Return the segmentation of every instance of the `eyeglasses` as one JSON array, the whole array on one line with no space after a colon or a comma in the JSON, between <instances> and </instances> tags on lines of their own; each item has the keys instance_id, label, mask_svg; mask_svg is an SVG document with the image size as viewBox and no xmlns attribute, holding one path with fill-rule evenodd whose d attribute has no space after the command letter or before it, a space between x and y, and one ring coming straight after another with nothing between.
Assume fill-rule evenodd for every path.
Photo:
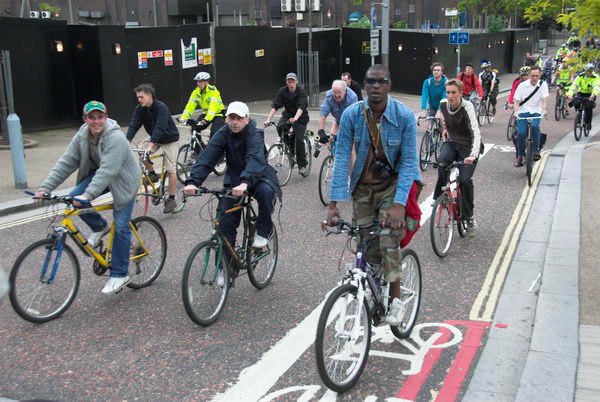
<instances>
[{"instance_id":1,"label":"eyeglasses","mask_svg":"<svg viewBox=\"0 0 600 402\"><path fill-rule=\"evenodd\" d=\"M386 77L381 79L367 78L365 79L365 83L370 86L372 86L376 84L377 83L381 85L384 85L389 83L390 82L390 78L388 77Z\"/></svg>"}]
</instances>

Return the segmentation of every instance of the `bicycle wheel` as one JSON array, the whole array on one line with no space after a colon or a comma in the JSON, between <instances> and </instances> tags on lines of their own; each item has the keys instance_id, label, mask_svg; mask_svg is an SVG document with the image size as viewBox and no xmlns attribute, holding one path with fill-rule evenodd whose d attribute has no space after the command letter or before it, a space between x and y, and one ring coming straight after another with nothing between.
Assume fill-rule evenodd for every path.
<instances>
[{"instance_id":1,"label":"bicycle wheel","mask_svg":"<svg viewBox=\"0 0 600 402\"><path fill-rule=\"evenodd\" d=\"M289 181L292 173L292 161L291 156L287 153L283 145L279 143L275 143L269 148L267 156L268 162L276 171L280 186L282 187L286 185Z\"/></svg>"},{"instance_id":2,"label":"bicycle wheel","mask_svg":"<svg viewBox=\"0 0 600 402\"><path fill-rule=\"evenodd\" d=\"M485 119L487 112L487 107L486 102L482 101L483 102L480 102L477 115L477 119L480 127L481 126L482 126L485 120Z\"/></svg>"},{"instance_id":3,"label":"bicycle wheel","mask_svg":"<svg viewBox=\"0 0 600 402\"><path fill-rule=\"evenodd\" d=\"M454 217L452 212L450 209L450 203L446 196L442 195L436 199L430 219L430 237L433 250L438 257L442 258L447 255L451 246L453 238Z\"/></svg>"},{"instance_id":4,"label":"bicycle wheel","mask_svg":"<svg viewBox=\"0 0 600 402\"><path fill-rule=\"evenodd\" d=\"M490 102L488 100L486 110L486 118L488 122L488 124L492 124L495 116L492 112L492 107Z\"/></svg>"},{"instance_id":5,"label":"bicycle wheel","mask_svg":"<svg viewBox=\"0 0 600 402\"><path fill-rule=\"evenodd\" d=\"M399 326L390 326L392 333L398 338L407 338L410 334L416 323L419 311L421 291L421 269L419 259L416 253L410 249L402 249L402 272L400 282L400 286L401 294L400 298L405 308L405 313L402 322Z\"/></svg>"},{"instance_id":6,"label":"bicycle wheel","mask_svg":"<svg viewBox=\"0 0 600 402\"><path fill-rule=\"evenodd\" d=\"M221 176L225 174L227 167L226 160L224 156L223 156L215 166L214 170L213 168L213 173L218 176Z\"/></svg>"},{"instance_id":7,"label":"bicycle wheel","mask_svg":"<svg viewBox=\"0 0 600 402\"><path fill-rule=\"evenodd\" d=\"M580 125L580 123L582 119L582 113L579 111L577 111L576 116L574 120L574 128L573 130L576 141L580 141L582 133L582 129Z\"/></svg>"},{"instance_id":8,"label":"bicycle wheel","mask_svg":"<svg viewBox=\"0 0 600 402\"><path fill-rule=\"evenodd\" d=\"M507 140L510 142L512 142L512 135L515 129L516 125L516 120L514 114L514 113L510 115L509 121L507 127Z\"/></svg>"},{"instance_id":9,"label":"bicycle wheel","mask_svg":"<svg viewBox=\"0 0 600 402\"><path fill-rule=\"evenodd\" d=\"M176 162L177 164L176 170L177 178L179 183L184 184L188 177L190 176L191 170L196 160L197 156L196 152L190 150L190 144L185 144L179 148Z\"/></svg>"},{"instance_id":10,"label":"bicycle wheel","mask_svg":"<svg viewBox=\"0 0 600 402\"><path fill-rule=\"evenodd\" d=\"M310 173L312 165L312 146L308 136L304 135L305 153L305 157L307 161L307 165L306 167L308 172L307 173L305 177L307 177Z\"/></svg>"},{"instance_id":11,"label":"bicycle wheel","mask_svg":"<svg viewBox=\"0 0 600 402\"><path fill-rule=\"evenodd\" d=\"M183 304L190 319L199 325L207 326L215 322L223 311L229 290L229 274L225 254L220 248L217 242L210 240L198 244L191 252L186 262L183 274L182 287Z\"/></svg>"},{"instance_id":12,"label":"bicycle wheel","mask_svg":"<svg viewBox=\"0 0 600 402\"><path fill-rule=\"evenodd\" d=\"M136 196L135 201L134 208L132 212L132 216L146 216L148 212L151 197L140 194L147 194L151 190L145 180L145 176L142 176L142 179L140 183L140 188Z\"/></svg>"},{"instance_id":13,"label":"bicycle wheel","mask_svg":"<svg viewBox=\"0 0 600 402\"><path fill-rule=\"evenodd\" d=\"M150 217L138 217L130 221L136 230L132 232L129 272L130 282L126 285L131 288L138 289L148 286L156 280L163 268L166 259L167 251L167 239L164 230L158 221Z\"/></svg>"},{"instance_id":14,"label":"bicycle wheel","mask_svg":"<svg viewBox=\"0 0 600 402\"><path fill-rule=\"evenodd\" d=\"M441 139L441 134L438 129L434 129L432 136L432 146L433 152L432 152L435 157L436 162L438 162L438 160L443 142L442 137Z\"/></svg>"},{"instance_id":15,"label":"bicycle wheel","mask_svg":"<svg viewBox=\"0 0 600 402\"><path fill-rule=\"evenodd\" d=\"M557 91L554 114L555 114L555 120L559 122L562 116L562 96L561 96L559 91Z\"/></svg>"},{"instance_id":16,"label":"bicycle wheel","mask_svg":"<svg viewBox=\"0 0 600 402\"><path fill-rule=\"evenodd\" d=\"M426 162L431 162L431 136L427 131L423 136L421 140L420 147L420 151L419 155L420 159L419 164L421 171L425 171L430 165Z\"/></svg>"},{"instance_id":17,"label":"bicycle wheel","mask_svg":"<svg viewBox=\"0 0 600 402\"><path fill-rule=\"evenodd\" d=\"M330 295L325 303L319 319L315 343L316 361L320 377L327 387L339 393L347 391L357 382L366 364L370 347L371 333L371 313L365 298L360 306L357 296L357 288L349 283L335 289Z\"/></svg>"},{"instance_id":18,"label":"bicycle wheel","mask_svg":"<svg viewBox=\"0 0 600 402\"><path fill-rule=\"evenodd\" d=\"M586 118L584 117L586 117L585 110L582 114L582 130L585 137L588 137L589 135L589 131L591 130L588 130L587 125L585 122Z\"/></svg>"},{"instance_id":19,"label":"bicycle wheel","mask_svg":"<svg viewBox=\"0 0 600 402\"><path fill-rule=\"evenodd\" d=\"M34 242L22 252L17 259L10 273L10 288L9 295L11 303L15 311L21 318L34 323L43 323L57 318L67 310L75 298L78 291L80 280L80 267L76 255L68 244L62 243L62 248L57 246L54 237ZM53 280L49 283L55 263L57 267Z\"/></svg>"},{"instance_id":20,"label":"bicycle wheel","mask_svg":"<svg viewBox=\"0 0 600 402\"><path fill-rule=\"evenodd\" d=\"M526 171L528 183L528 186L531 186L532 182L533 157L532 146L531 127L529 127L526 142L526 153L525 158L526 162Z\"/></svg>"},{"instance_id":21,"label":"bicycle wheel","mask_svg":"<svg viewBox=\"0 0 600 402\"><path fill-rule=\"evenodd\" d=\"M333 157L332 155L328 155L323 161L320 168L318 188L320 201L325 206L329 206L329 195L331 184L332 179Z\"/></svg>"},{"instance_id":22,"label":"bicycle wheel","mask_svg":"<svg viewBox=\"0 0 600 402\"><path fill-rule=\"evenodd\" d=\"M270 236L269 235L267 246L261 249L255 249L249 250L250 260L248 275L250 281L255 288L262 289L269 285L272 280L277 265L278 257L278 238L275 225L273 225L273 229Z\"/></svg>"}]
</instances>

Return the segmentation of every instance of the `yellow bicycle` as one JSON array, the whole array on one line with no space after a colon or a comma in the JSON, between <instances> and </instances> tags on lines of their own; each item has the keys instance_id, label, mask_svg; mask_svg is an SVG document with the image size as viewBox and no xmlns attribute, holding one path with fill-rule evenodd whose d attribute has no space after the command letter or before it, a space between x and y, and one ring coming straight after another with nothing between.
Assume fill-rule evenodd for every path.
<instances>
[{"instance_id":1,"label":"yellow bicycle","mask_svg":"<svg viewBox=\"0 0 600 402\"><path fill-rule=\"evenodd\" d=\"M65 242L68 235L86 256L94 258L93 271L96 275L103 276L111 267L111 254L115 232L114 222L111 228L106 245L102 241L93 249L71 219L75 216L96 212L113 210L113 204L76 209L72 205L73 197L46 194L42 199L67 205L59 224L52 227L52 231L47 238L33 243L19 255L10 273L10 300L15 312L25 320L36 323L43 323L58 317L68 309L74 300L79 289L80 277L80 268L78 259L72 248ZM167 241L165 232L159 222L150 217L142 216L129 221L132 232L129 271L130 281L126 286L136 289L148 286L157 279L165 262L167 250Z\"/></svg>"}]
</instances>

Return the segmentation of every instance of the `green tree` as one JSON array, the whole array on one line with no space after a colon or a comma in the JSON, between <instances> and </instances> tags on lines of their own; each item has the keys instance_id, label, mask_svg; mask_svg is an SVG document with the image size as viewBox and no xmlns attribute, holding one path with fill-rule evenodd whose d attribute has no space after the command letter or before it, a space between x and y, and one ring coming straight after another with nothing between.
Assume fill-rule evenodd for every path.
<instances>
[{"instance_id":1,"label":"green tree","mask_svg":"<svg viewBox=\"0 0 600 402\"><path fill-rule=\"evenodd\" d=\"M43 2L38 5L38 9L41 11L47 11L56 16L57 15L61 12L61 8L59 7L52 6L49 4L45 2Z\"/></svg>"},{"instance_id":2,"label":"green tree","mask_svg":"<svg viewBox=\"0 0 600 402\"><path fill-rule=\"evenodd\" d=\"M505 24L505 20L503 16L490 16L488 23L488 32L500 32L504 30Z\"/></svg>"},{"instance_id":3,"label":"green tree","mask_svg":"<svg viewBox=\"0 0 600 402\"><path fill-rule=\"evenodd\" d=\"M600 35L600 4L600 0L581 0L577 5L574 12L568 13L560 13L557 18L557 22L578 31L583 45L585 41L584 35L589 34L596 37ZM597 60L600 56L600 50L583 48L576 58L572 59L570 63L578 70L582 69L584 64Z\"/></svg>"},{"instance_id":4,"label":"green tree","mask_svg":"<svg viewBox=\"0 0 600 402\"><path fill-rule=\"evenodd\" d=\"M394 23L393 23L392 27L395 29L406 29L407 27L407 22L405 21L398 21Z\"/></svg>"},{"instance_id":5,"label":"green tree","mask_svg":"<svg viewBox=\"0 0 600 402\"><path fill-rule=\"evenodd\" d=\"M356 28L367 29L371 29L371 22L368 17L364 16L359 20L354 22L351 22L344 25L345 27Z\"/></svg>"}]
</instances>

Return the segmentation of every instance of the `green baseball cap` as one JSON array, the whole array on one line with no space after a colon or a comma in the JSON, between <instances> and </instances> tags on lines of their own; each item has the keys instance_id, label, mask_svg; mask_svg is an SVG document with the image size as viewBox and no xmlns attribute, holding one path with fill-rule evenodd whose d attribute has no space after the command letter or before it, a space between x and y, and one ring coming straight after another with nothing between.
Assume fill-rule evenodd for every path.
<instances>
[{"instance_id":1,"label":"green baseball cap","mask_svg":"<svg viewBox=\"0 0 600 402\"><path fill-rule=\"evenodd\" d=\"M84 105L83 110L83 114L86 115L92 111L97 110L107 114L107 109L105 105L101 102L93 100L94 101L90 101Z\"/></svg>"}]
</instances>

